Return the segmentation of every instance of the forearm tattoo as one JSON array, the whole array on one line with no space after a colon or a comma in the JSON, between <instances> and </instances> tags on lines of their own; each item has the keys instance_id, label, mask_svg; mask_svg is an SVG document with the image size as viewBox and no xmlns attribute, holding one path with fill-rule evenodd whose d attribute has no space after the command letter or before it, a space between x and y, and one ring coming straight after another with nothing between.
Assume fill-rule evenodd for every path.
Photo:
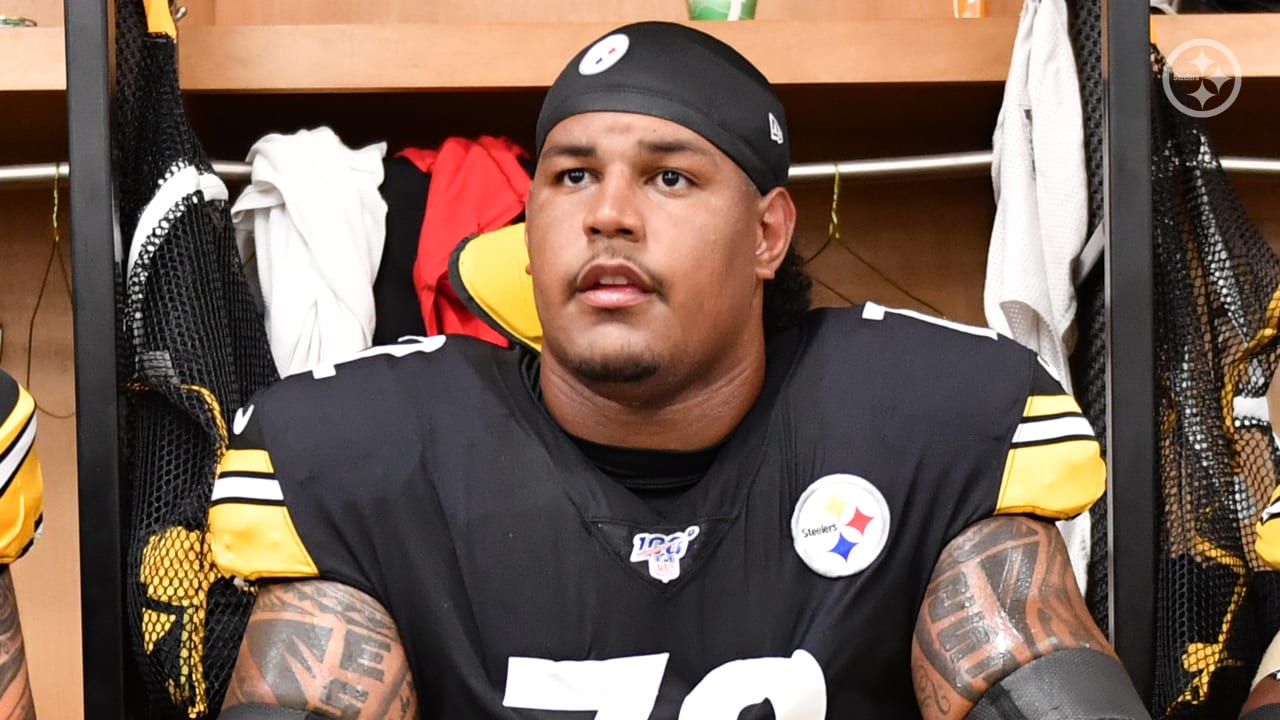
<instances>
[{"instance_id":1,"label":"forearm tattoo","mask_svg":"<svg viewBox=\"0 0 1280 720\"><path fill-rule=\"evenodd\" d=\"M0 568L0 718L30 720L36 718L26 661L24 645L15 593L10 571L7 567Z\"/></svg>"},{"instance_id":2,"label":"forearm tattoo","mask_svg":"<svg viewBox=\"0 0 1280 720\"><path fill-rule=\"evenodd\" d=\"M262 703L305 710L340 720L392 719L405 720L417 717L417 699L404 650L395 625L385 609L372 597L342 584L323 581L301 581L263 586L259 591L237 659L224 707L247 703Z\"/></svg>"},{"instance_id":3,"label":"forearm tattoo","mask_svg":"<svg viewBox=\"0 0 1280 720\"><path fill-rule=\"evenodd\" d=\"M1056 529L1050 523L1016 516L990 518L974 525L946 546L937 564L917 618L912 651L912 674L918 702L925 720L959 719L964 717L992 685L1026 663L1059 649L1089 647L1111 652L1108 642L1094 623L1076 585L1066 549Z\"/></svg>"}]
</instances>

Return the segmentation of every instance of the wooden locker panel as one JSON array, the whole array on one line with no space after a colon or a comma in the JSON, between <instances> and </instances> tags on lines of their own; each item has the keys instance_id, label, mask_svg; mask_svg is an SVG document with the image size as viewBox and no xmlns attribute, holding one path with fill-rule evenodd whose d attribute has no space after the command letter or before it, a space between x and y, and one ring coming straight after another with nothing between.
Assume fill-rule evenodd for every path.
<instances>
[{"instance_id":1,"label":"wooden locker panel","mask_svg":"<svg viewBox=\"0 0 1280 720\"><path fill-rule=\"evenodd\" d=\"M64 22L64 13L63 0L6 0L0 10L0 14L9 17L18 17L25 18L35 21L39 27L62 26Z\"/></svg>"},{"instance_id":2,"label":"wooden locker panel","mask_svg":"<svg viewBox=\"0 0 1280 720\"><path fill-rule=\"evenodd\" d=\"M984 325L982 294L990 232L995 212L989 179L984 176L944 178L918 178L876 182L856 181L842 183L840 194L840 239L827 241L833 183L818 181L792 184L800 215L795 241L814 278L814 303L820 306L841 306L853 302L873 301L892 307L907 308L969 324Z\"/></svg>"},{"instance_id":3,"label":"wooden locker panel","mask_svg":"<svg viewBox=\"0 0 1280 720\"><path fill-rule=\"evenodd\" d=\"M435 0L387 0L377 3L360 3L341 0L276 0L272 3L253 0L187 0L189 19L202 24L247 25L268 24L565 22L624 22L649 19L684 20L688 17L685 0ZM757 0L756 18L764 20L839 20L953 18L952 0ZM1021 7L1020 0L988 0L988 17L1016 17Z\"/></svg>"}]
</instances>

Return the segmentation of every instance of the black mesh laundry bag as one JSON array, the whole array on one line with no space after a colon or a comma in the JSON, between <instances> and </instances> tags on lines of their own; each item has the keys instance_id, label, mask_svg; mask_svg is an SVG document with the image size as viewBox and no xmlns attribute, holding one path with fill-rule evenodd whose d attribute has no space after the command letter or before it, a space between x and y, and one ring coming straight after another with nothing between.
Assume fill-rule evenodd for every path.
<instances>
[{"instance_id":1,"label":"black mesh laundry bag","mask_svg":"<svg viewBox=\"0 0 1280 720\"><path fill-rule=\"evenodd\" d=\"M113 159L123 254L118 296L119 376L124 418L121 440L122 477L128 497L126 606L133 650L147 702L147 718L198 718L215 715L226 689L253 596L217 574L211 562L207 532L208 505L216 466L227 443L227 416L276 378L262 320L241 269L226 196L184 114L178 84L174 39L148 33L142 1L116 2L116 84L114 100Z\"/></svg>"},{"instance_id":2,"label":"black mesh laundry bag","mask_svg":"<svg viewBox=\"0 0 1280 720\"><path fill-rule=\"evenodd\" d=\"M1245 215L1200 122L1180 112L1163 94L1163 59L1153 54L1152 97L1152 157L1156 364L1159 421L1160 543L1155 625L1156 638L1155 687L1149 702L1157 717L1218 719L1236 717L1261 653L1280 622L1280 585L1275 572L1264 572L1253 550L1255 517L1275 484L1279 462L1269 426L1255 412L1276 367L1277 289L1280 285L1280 263ZM1072 43L1080 75L1089 176L1091 230L1102 221L1105 149L1100 4L1095 0L1070 1ZM1101 438L1105 438L1106 384L1104 268L1100 261L1078 288L1078 341L1070 362L1078 400ZM1095 505L1087 603L1101 627L1108 626L1106 500Z\"/></svg>"},{"instance_id":3,"label":"black mesh laundry bag","mask_svg":"<svg viewBox=\"0 0 1280 720\"><path fill-rule=\"evenodd\" d=\"M1201 122L1181 112L1165 95L1162 80L1165 59L1153 48L1152 162L1155 346L1161 508L1156 608L1156 681L1153 705L1171 718L1229 718L1237 715L1263 651L1280 624L1280 585L1277 574L1266 570L1255 551L1257 517L1276 485L1280 458L1266 411L1266 394L1278 362L1277 328L1280 324L1280 261L1246 216Z\"/></svg>"},{"instance_id":4,"label":"black mesh laundry bag","mask_svg":"<svg viewBox=\"0 0 1280 720\"><path fill-rule=\"evenodd\" d=\"M1102 77L1101 45L1102 31L1100 3L1096 0L1068 0L1068 10L1070 39L1076 60L1081 95L1089 202L1088 207L1088 227L1091 233L1104 221L1104 180L1105 136L1104 132L1105 90ZM1107 434L1106 419L1106 354L1105 259L1100 259L1077 286L1077 341L1070 358L1070 367L1075 395L1105 451ZM1086 602L1096 622L1104 629L1108 626L1107 584L1109 567L1107 525L1107 498L1103 497L1091 509L1091 551L1087 575Z\"/></svg>"}]
</instances>

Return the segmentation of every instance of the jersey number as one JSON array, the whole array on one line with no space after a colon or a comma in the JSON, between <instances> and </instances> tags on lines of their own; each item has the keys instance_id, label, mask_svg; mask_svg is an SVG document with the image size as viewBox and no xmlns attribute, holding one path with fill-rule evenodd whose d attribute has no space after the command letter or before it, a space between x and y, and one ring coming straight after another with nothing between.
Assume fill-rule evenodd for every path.
<instances>
[{"instance_id":1,"label":"jersey number","mask_svg":"<svg viewBox=\"0 0 1280 720\"><path fill-rule=\"evenodd\" d=\"M441 348L445 343L447 338L443 335L425 337L407 336L394 344L373 346L354 353L340 361L319 364L310 370L314 379L325 379L336 375L336 365L360 359L382 355L389 355L397 357L404 357L412 353L431 353Z\"/></svg>"},{"instance_id":2,"label":"jersey number","mask_svg":"<svg viewBox=\"0 0 1280 720\"><path fill-rule=\"evenodd\" d=\"M510 657L503 706L514 708L559 711L596 711L595 720L647 720L655 706L669 653L589 661L555 661L536 658ZM826 679L814 656L800 649L789 658L769 657L731 661L710 671L685 698L679 714L680 720L736 720L743 709L769 699L777 720L822 720L826 715Z\"/></svg>"}]
</instances>

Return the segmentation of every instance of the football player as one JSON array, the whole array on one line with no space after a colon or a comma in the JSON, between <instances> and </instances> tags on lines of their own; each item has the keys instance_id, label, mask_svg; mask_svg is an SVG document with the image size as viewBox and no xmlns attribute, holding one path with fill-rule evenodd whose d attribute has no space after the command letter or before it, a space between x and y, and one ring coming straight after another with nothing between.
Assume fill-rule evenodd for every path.
<instances>
[{"instance_id":1,"label":"football player","mask_svg":"<svg viewBox=\"0 0 1280 720\"><path fill-rule=\"evenodd\" d=\"M1087 613L1054 521L1081 512L1102 495L1105 472L1097 441L1075 402L1030 351L990 331L872 304L807 313L809 284L791 242L797 212L786 189L790 141L783 107L763 74L729 46L693 28L642 22L613 31L577 54L550 88L537 121L536 157L525 235L542 350L505 350L465 337L435 337L384 348L277 383L240 410L214 487L210 522L214 557L225 574L257 582L258 593L221 716L225 720L308 718L781 718L1149 718L1117 657Z\"/></svg>"},{"instance_id":2,"label":"football player","mask_svg":"<svg viewBox=\"0 0 1280 720\"><path fill-rule=\"evenodd\" d=\"M19 558L32 546L42 524L42 475L34 442L37 428L35 405L32 397L10 376L0 369L0 718L34 718L35 714L14 587L8 565Z\"/></svg>"}]
</instances>

